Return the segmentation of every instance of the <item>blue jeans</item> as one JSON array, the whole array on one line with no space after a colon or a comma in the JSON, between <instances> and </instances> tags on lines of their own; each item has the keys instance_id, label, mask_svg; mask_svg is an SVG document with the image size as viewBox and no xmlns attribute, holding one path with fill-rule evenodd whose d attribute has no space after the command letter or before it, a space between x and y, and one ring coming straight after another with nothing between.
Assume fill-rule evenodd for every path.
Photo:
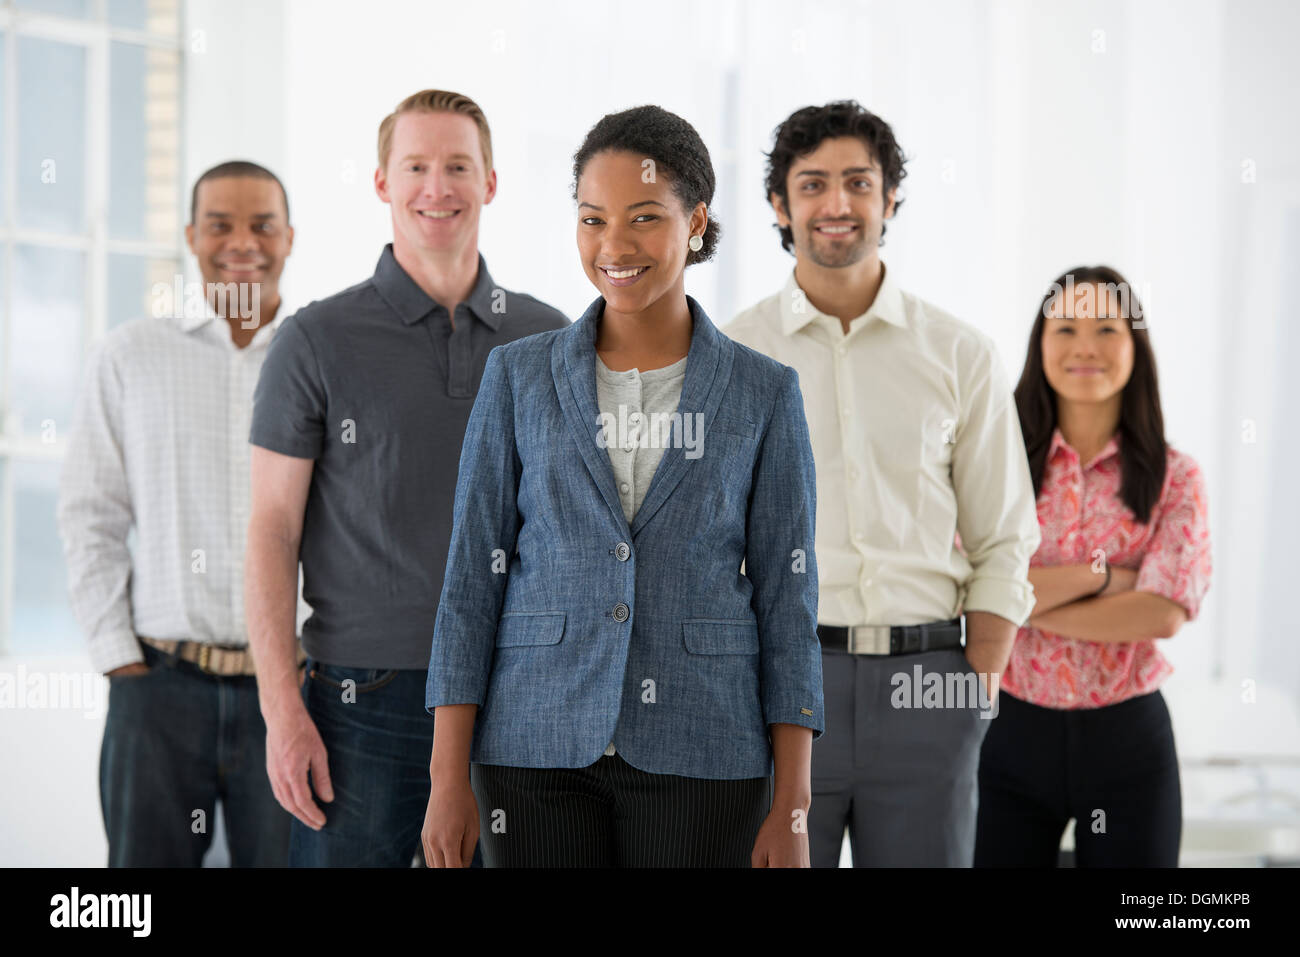
<instances>
[{"instance_id":1,"label":"blue jeans","mask_svg":"<svg viewBox=\"0 0 1300 957\"><path fill-rule=\"evenodd\" d=\"M143 644L147 674L110 678L110 698L100 762L101 799L109 846L109 866L199 867L211 841L216 801L221 800L232 866L285 866L291 817L275 800L267 777L265 751L266 729L260 713L254 677L216 677Z\"/></svg>"},{"instance_id":2,"label":"blue jeans","mask_svg":"<svg viewBox=\"0 0 1300 957\"><path fill-rule=\"evenodd\" d=\"M418 850L430 792L429 769L433 738L433 719L424 708L426 670L370 669L337 666L308 659L308 676L302 691L306 707L324 742L335 801L324 803L313 789L313 796L327 820L320 832L292 820L289 866L318 867L357 866L380 867L410 867Z\"/></svg>"}]
</instances>

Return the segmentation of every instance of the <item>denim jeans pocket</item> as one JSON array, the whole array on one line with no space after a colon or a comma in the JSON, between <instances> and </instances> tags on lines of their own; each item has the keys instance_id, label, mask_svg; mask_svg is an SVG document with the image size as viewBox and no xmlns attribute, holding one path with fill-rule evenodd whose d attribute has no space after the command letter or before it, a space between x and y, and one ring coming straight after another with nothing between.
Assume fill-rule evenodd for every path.
<instances>
[{"instance_id":1,"label":"denim jeans pocket","mask_svg":"<svg viewBox=\"0 0 1300 957\"><path fill-rule=\"evenodd\" d=\"M358 693L373 691L383 687L390 683L399 673L397 669L371 669L347 667L328 664L311 659L308 663L308 674L310 678L336 689L343 690L350 688Z\"/></svg>"}]
</instances>

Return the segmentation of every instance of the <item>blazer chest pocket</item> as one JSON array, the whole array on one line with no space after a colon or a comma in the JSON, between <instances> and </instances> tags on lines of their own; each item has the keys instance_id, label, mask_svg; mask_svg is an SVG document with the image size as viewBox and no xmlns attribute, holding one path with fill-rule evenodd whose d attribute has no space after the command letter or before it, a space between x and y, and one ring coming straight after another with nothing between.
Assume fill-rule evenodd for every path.
<instances>
[{"instance_id":1,"label":"blazer chest pocket","mask_svg":"<svg viewBox=\"0 0 1300 957\"><path fill-rule=\"evenodd\" d=\"M683 622L683 636L686 649L692 654L707 655L747 655L758 654L760 650L757 623L749 620L715 619L688 619Z\"/></svg>"},{"instance_id":2,"label":"blazer chest pocket","mask_svg":"<svg viewBox=\"0 0 1300 957\"><path fill-rule=\"evenodd\" d=\"M499 621L496 639L496 648L510 647L550 645L559 643L563 635L566 617L565 613L542 612L511 612L502 614Z\"/></svg>"}]
</instances>

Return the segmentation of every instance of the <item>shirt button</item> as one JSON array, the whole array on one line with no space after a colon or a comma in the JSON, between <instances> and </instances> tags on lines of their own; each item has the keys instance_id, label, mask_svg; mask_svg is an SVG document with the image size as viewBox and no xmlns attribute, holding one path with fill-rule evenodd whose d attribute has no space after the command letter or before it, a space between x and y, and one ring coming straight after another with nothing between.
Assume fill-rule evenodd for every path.
<instances>
[{"instance_id":1,"label":"shirt button","mask_svg":"<svg viewBox=\"0 0 1300 957\"><path fill-rule=\"evenodd\" d=\"M864 542L865 538L864 534L860 532L854 534L854 540L860 543Z\"/></svg>"},{"instance_id":2,"label":"shirt button","mask_svg":"<svg viewBox=\"0 0 1300 957\"><path fill-rule=\"evenodd\" d=\"M616 545L615 552L616 557L619 561L623 562L627 561L630 556L630 547L624 542L620 542Z\"/></svg>"},{"instance_id":3,"label":"shirt button","mask_svg":"<svg viewBox=\"0 0 1300 957\"><path fill-rule=\"evenodd\" d=\"M871 587L873 584L873 578L867 578L864 582L864 587Z\"/></svg>"},{"instance_id":4,"label":"shirt button","mask_svg":"<svg viewBox=\"0 0 1300 957\"><path fill-rule=\"evenodd\" d=\"M842 408L842 414L845 419L851 417L851 412L850 408L846 406Z\"/></svg>"},{"instance_id":5,"label":"shirt button","mask_svg":"<svg viewBox=\"0 0 1300 957\"><path fill-rule=\"evenodd\" d=\"M628 619L629 615L629 607L625 604L621 602L614 606L612 613L615 621L622 623Z\"/></svg>"},{"instance_id":6,"label":"shirt button","mask_svg":"<svg viewBox=\"0 0 1300 957\"><path fill-rule=\"evenodd\" d=\"M850 467L849 471L849 475L850 479L856 481L858 473L856 467Z\"/></svg>"},{"instance_id":7,"label":"shirt button","mask_svg":"<svg viewBox=\"0 0 1300 957\"><path fill-rule=\"evenodd\" d=\"M846 354L846 347L843 345L837 345L836 350L837 354L842 356Z\"/></svg>"},{"instance_id":8,"label":"shirt button","mask_svg":"<svg viewBox=\"0 0 1300 957\"><path fill-rule=\"evenodd\" d=\"M620 488L621 492L625 494L629 493L629 485L626 483L621 483Z\"/></svg>"}]
</instances>

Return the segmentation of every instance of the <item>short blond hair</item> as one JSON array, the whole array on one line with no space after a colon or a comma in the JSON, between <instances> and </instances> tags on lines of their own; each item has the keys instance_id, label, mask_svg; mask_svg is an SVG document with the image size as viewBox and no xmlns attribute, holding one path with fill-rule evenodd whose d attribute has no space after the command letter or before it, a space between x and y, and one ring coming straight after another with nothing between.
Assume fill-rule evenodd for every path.
<instances>
[{"instance_id":1,"label":"short blond hair","mask_svg":"<svg viewBox=\"0 0 1300 957\"><path fill-rule=\"evenodd\" d=\"M418 92L404 99L380 124L378 136L378 154L380 169L386 169L391 150L397 118L405 113L453 113L465 115L473 120L478 129L481 149L485 163L485 174L492 169L492 153L490 129L483 112L473 100L459 93L431 89Z\"/></svg>"}]
</instances>

